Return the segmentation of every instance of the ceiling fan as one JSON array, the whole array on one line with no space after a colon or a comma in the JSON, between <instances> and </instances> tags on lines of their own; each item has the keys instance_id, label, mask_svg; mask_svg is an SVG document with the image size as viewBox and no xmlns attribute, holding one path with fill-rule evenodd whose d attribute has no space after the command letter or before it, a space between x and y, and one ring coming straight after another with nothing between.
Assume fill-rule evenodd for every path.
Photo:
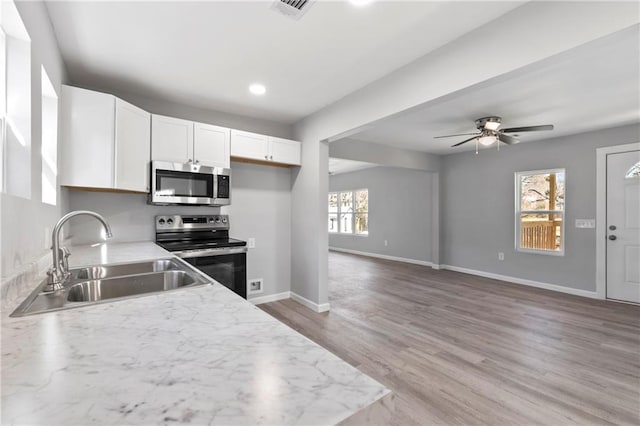
<instances>
[{"instance_id":1,"label":"ceiling fan","mask_svg":"<svg viewBox=\"0 0 640 426\"><path fill-rule=\"evenodd\" d=\"M485 117L475 120L475 124L479 132L477 133L469 133L439 136L434 138L442 138L473 135L474 136L451 146L456 147L476 139L481 144L485 146L489 146L498 141L502 142L508 145L520 142L517 138L517 133L536 131L545 131L554 129L554 125L543 125L519 127L500 129L502 118L495 116Z\"/></svg>"}]
</instances>

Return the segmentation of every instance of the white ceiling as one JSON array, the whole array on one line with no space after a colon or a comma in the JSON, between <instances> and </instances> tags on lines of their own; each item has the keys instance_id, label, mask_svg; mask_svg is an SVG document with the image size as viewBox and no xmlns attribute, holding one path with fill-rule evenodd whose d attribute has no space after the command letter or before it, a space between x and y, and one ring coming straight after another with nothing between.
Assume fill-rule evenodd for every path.
<instances>
[{"instance_id":1,"label":"white ceiling","mask_svg":"<svg viewBox=\"0 0 640 426\"><path fill-rule=\"evenodd\" d=\"M73 83L106 90L112 89L214 110L291 123L304 117L524 3L501 1L376 1L364 7L356 7L346 1L317 1L299 21L291 20L270 10L271 1L237 1L178 1L149 2L143 1L108 2L80 1L51 1L47 4L62 53ZM262 97L251 96L246 88L255 81L267 86L267 94Z\"/></svg>"},{"instance_id":2,"label":"white ceiling","mask_svg":"<svg viewBox=\"0 0 640 426\"><path fill-rule=\"evenodd\" d=\"M603 128L640 122L640 111L639 28L636 26L527 68L451 95L447 99L432 103L368 127L366 131L349 136L353 139L439 154L444 154L475 149L473 141L457 148L450 148L454 144L468 138L464 136L435 140L433 136L476 132L474 120L481 117L497 115L503 118L503 128L545 124L555 124L555 131L520 133L521 142L528 142ZM479 52L478 58L469 58L470 65L475 60L488 60ZM499 54L498 48L492 54Z\"/></svg>"},{"instance_id":3,"label":"white ceiling","mask_svg":"<svg viewBox=\"0 0 640 426\"><path fill-rule=\"evenodd\" d=\"M365 162L331 157L329 159L329 163L328 167L329 173L333 175L338 174L350 172L378 166L377 164Z\"/></svg>"}]
</instances>

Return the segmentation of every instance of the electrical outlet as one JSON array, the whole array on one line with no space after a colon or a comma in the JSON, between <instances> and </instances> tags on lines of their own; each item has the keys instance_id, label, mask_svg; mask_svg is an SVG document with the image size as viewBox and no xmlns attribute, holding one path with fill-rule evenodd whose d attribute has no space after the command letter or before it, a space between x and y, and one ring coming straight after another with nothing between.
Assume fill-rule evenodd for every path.
<instances>
[{"instance_id":1,"label":"electrical outlet","mask_svg":"<svg viewBox=\"0 0 640 426\"><path fill-rule=\"evenodd\" d=\"M248 238L248 248L250 249L254 249L256 245L255 244L255 238Z\"/></svg>"},{"instance_id":2,"label":"electrical outlet","mask_svg":"<svg viewBox=\"0 0 640 426\"><path fill-rule=\"evenodd\" d=\"M252 279L248 281L247 286L247 294L251 294L262 293L263 291L263 280L262 278L258 278L256 279Z\"/></svg>"},{"instance_id":3,"label":"electrical outlet","mask_svg":"<svg viewBox=\"0 0 640 426\"><path fill-rule=\"evenodd\" d=\"M498 255L498 259L501 261L505 260L504 259L504 254L503 252L499 252Z\"/></svg>"},{"instance_id":4,"label":"electrical outlet","mask_svg":"<svg viewBox=\"0 0 640 426\"><path fill-rule=\"evenodd\" d=\"M388 246L388 240L384 240L384 246Z\"/></svg>"}]
</instances>

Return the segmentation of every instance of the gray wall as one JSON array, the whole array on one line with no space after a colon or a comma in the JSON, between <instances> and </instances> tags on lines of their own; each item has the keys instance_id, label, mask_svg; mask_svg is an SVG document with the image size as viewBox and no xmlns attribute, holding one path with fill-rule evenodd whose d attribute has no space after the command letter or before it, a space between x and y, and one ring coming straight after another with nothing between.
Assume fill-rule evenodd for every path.
<instances>
[{"instance_id":1,"label":"gray wall","mask_svg":"<svg viewBox=\"0 0 640 426\"><path fill-rule=\"evenodd\" d=\"M377 167L358 171L329 176L329 191L335 191L365 188L369 189L369 233L368 237L351 235L329 234L329 246L334 247L430 262L432 258L433 221L432 202L432 173L424 171L389 167ZM384 240L388 240L388 246L384 246Z\"/></svg>"},{"instance_id":2,"label":"gray wall","mask_svg":"<svg viewBox=\"0 0 640 426\"><path fill-rule=\"evenodd\" d=\"M247 258L248 265L247 278L264 278L264 292L255 296L263 296L288 291L290 287L291 233L291 169L232 162L232 206L219 208L178 206L155 206L147 204L145 195L91 192L70 191L70 210L87 209L104 214L113 229L113 242L138 241L151 241L155 240L154 216L161 214L229 214L231 223L231 236L245 240L251 237L256 239L256 248L249 250ZM100 227L94 219L78 218L69 223L72 244L84 244L100 241Z\"/></svg>"},{"instance_id":3,"label":"gray wall","mask_svg":"<svg viewBox=\"0 0 640 426\"><path fill-rule=\"evenodd\" d=\"M596 148L640 141L640 126L633 125L542 141L524 143L499 150L482 150L479 155L469 152L444 156L442 166L442 243L444 264L595 292L595 268L596 250L595 229L575 229L575 219L594 219L596 215ZM516 252L514 240L514 172L537 169L566 168L566 236L564 257ZM498 261L498 252L505 252L505 261Z\"/></svg>"},{"instance_id":4,"label":"gray wall","mask_svg":"<svg viewBox=\"0 0 640 426\"><path fill-rule=\"evenodd\" d=\"M41 103L41 64L45 68L56 92L60 95L60 85L67 81L67 72L59 51L52 26L44 2L16 2L17 8L31 38L31 165L24 168L24 174L31 173L31 197L27 199L4 194L0 195L1 213L0 249L2 258L0 273L1 277L7 277L45 254L50 241L49 232L66 208L66 191L59 191L56 206L41 203ZM57 144L60 148L60 137Z\"/></svg>"},{"instance_id":5,"label":"gray wall","mask_svg":"<svg viewBox=\"0 0 640 426\"><path fill-rule=\"evenodd\" d=\"M440 156L418 151L396 148L389 146L372 143L351 139L343 139L329 144L329 156L331 157L361 161L388 166L408 168L434 171L438 171L440 167Z\"/></svg>"}]
</instances>

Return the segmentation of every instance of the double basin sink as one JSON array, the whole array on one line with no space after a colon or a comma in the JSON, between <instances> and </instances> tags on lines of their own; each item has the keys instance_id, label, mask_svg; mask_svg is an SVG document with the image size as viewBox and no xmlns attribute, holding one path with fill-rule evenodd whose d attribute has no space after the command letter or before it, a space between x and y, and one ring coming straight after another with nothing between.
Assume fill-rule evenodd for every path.
<instances>
[{"instance_id":1,"label":"double basin sink","mask_svg":"<svg viewBox=\"0 0 640 426\"><path fill-rule=\"evenodd\" d=\"M210 284L209 280L183 261L175 258L114 265L94 266L69 270L71 275L61 290L50 292L43 292L46 281L36 288L33 293L10 315L14 317L66 309L101 303L153 293L163 292L180 288Z\"/></svg>"}]
</instances>

